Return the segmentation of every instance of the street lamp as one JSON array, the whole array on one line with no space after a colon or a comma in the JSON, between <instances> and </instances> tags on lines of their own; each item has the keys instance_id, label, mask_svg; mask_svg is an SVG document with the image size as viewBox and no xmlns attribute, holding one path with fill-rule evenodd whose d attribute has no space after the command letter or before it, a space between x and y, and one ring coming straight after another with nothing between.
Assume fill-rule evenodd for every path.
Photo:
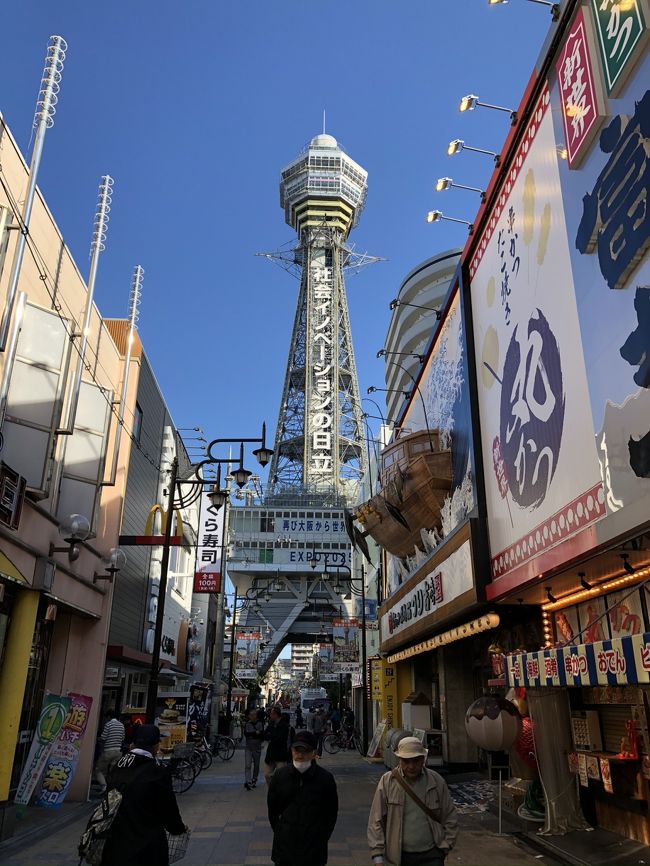
<instances>
[{"instance_id":1,"label":"street lamp","mask_svg":"<svg viewBox=\"0 0 650 866\"><path fill-rule=\"evenodd\" d=\"M445 216L440 210L432 210L427 213L426 218L426 222L431 223L441 221L449 221L457 223L464 224L468 227L469 234L472 234L473 230L473 223L467 220Z\"/></svg>"},{"instance_id":2,"label":"street lamp","mask_svg":"<svg viewBox=\"0 0 650 866\"><path fill-rule=\"evenodd\" d=\"M243 468L244 444L249 443L259 444L264 460L268 457L269 450L266 446L266 424L262 424L262 436L258 438L220 438L212 440L207 447L207 457L193 467L194 479L178 479L179 464L177 455L172 459L163 545L156 617L146 709L147 723L154 723L155 717L160 667L160 659L171 542L174 509L192 505L201 494L203 488L209 485L211 489L210 497L216 497L217 502L225 502L228 493L220 489L220 465L232 463L232 457L222 458L214 456L213 450L217 445L235 443L240 445L239 469L232 473L234 480L239 484L242 476L237 477L235 473L239 471L246 474L246 481L251 474ZM206 466L218 465L217 490L214 489L213 480L204 478L203 471ZM192 492L187 499L183 497L182 485L191 486ZM174 500L178 487L179 501Z\"/></svg>"},{"instance_id":3,"label":"street lamp","mask_svg":"<svg viewBox=\"0 0 650 866\"><path fill-rule=\"evenodd\" d=\"M483 203L486 195L485 191L479 188L461 184L454 182L452 178L448 177L442 177L437 180L435 187L435 191L440 192L451 188L455 188L478 192Z\"/></svg>"},{"instance_id":4,"label":"street lamp","mask_svg":"<svg viewBox=\"0 0 650 866\"><path fill-rule=\"evenodd\" d=\"M492 156L496 166L499 166L500 162L499 154L493 151L467 145L464 140L456 139L450 142L447 148L447 155L451 156L466 150Z\"/></svg>"},{"instance_id":5,"label":"street lamp","mask_svg":"<svg viewBox=\"0 0 650 866\"><path fill-rule=\"evenodd\" d=\"M517 115L515 110L501 106L487 103L480 101L479 97L472 94L461 97L458 109L461 113L468 111L472 111L477 107L484 107L490 109L508 113L513 125L517 122Z\"/></svg>"}]
</instances>

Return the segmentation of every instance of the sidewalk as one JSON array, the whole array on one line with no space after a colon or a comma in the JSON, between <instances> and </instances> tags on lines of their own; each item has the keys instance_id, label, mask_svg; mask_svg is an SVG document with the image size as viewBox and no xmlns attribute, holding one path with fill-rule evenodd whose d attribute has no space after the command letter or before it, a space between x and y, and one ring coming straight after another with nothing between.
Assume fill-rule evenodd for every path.
<instances>
[{"instance_id":1,"label":"sidewalk","mask_svg":"<svg viewBox=\"0 0 650 866\"><path fill-rule=\"evenodd\" d=\"M191 789L178 798L182 816L192 829L190 845L182 866L269 866L272 837L266 814L266 787L262 779L258 789L248 792L243 787L243 751L238 751L231 762L225 764L216 759L211 769L201 774ZM329 848L329 866L369 866L370 858L366 840L366 824L370 804L378 778L385 769L382 765L365 763L356 753L342 753L324 756L322 765L335 774L339 793L339 817ZM32 809L20 835L0 845L0 866L77 866L76 845L92 808L91 804L69 804L66 810L53 814ZM448 866L555 866L559 861L533 851L513 836L496 836L496 817L488 811L461 814L461 831L457 846L448 859Z\"/></svg>"}]
</instances>

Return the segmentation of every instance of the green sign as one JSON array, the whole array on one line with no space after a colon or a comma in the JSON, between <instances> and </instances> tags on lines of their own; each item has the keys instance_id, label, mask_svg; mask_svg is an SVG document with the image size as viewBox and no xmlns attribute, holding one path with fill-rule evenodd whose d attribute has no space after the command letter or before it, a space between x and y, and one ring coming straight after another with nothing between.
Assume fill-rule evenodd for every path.
<instances>
[{"instance_id":1,"label":"green sign","mask_svg":"<svg viewBox=\"0 0 650 866\"><path fill-rule=\"evenodd\" d=\"M644 41L643 37L646 33L646 21L641 6L644 0L591 0L605 80L608 95L612 95L617 88L623 81L633 64L633 56Z\"/></svg>"}]
</instances>

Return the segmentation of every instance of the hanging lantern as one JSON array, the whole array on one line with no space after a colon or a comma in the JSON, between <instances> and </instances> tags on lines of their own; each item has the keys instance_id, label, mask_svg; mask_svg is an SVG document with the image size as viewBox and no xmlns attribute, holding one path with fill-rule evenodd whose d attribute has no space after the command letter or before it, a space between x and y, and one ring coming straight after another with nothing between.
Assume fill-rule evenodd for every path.
<instances>
[{"instance_id":1,"label":"hanging lantern","mask_svg":"<svg viewBox=\"0 0 650 866\"><path fill-rule=\"evenodd\" d=\"M470 739L481 748L487 751L508 751L521 733L521 718L517 709L511 702L500 697L492 695L487 695L476 700L467 710L465 720L466 731Z\"/></svg>"}]
</instances>

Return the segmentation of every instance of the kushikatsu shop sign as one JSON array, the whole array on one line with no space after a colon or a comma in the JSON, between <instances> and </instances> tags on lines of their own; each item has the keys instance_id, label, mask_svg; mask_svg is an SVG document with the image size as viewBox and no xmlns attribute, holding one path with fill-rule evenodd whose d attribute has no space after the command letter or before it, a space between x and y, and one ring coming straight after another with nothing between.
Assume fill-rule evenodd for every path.
<instances>
[{"instance_id":1,"label":"kushikatsu shop sign","mask_svg":"<svg viewBox=\"0 0 650 866\"><path fill-rule=\"evenodd\" d=\"M587 644L573 645L505 657L506 676L509 687L557 686L624 685L650 682L650 632L626 637Z\"/></svg>"}]
</instances>

